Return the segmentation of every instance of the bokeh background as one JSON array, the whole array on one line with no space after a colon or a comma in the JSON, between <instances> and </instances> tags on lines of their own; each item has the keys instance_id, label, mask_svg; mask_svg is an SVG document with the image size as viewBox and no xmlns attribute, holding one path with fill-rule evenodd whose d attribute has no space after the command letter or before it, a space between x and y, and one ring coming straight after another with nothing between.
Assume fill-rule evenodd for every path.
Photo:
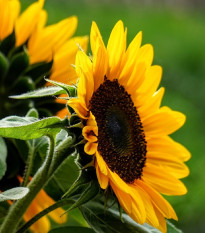
<instances>
[{"instance_id":1,"label":"bokeh background","mask_svg":"<svg viewBox=\"0 0 205 233\"><path fill-rule=\"evenodd\" d=\"M139 30L143 30L143 44L150 43L154 46L155 55L154 60L154 64L160 64L163 68L163 77L161 85L166 88L163 105L167 105L176 110L182 111L187 117L187 121L184 127L174 134L173 138L180 142L190 150L192 157L187 163L190 169L190 177L183 179L188 189L188 194L184 196L174 197L167 197L178 214L179 220L175 224L186 233L201 233L205 232L205 140L205 52L205 1L195 0L148 0L144 1L130 0L46 0L44 8L48 11L48 24L55 23L69 16L74 15L78 16L79 21L77 31L74 35L89 35L91 24L93 20L97 22L105 42L108 40L109 34L114 25L120 18L128 29L128 44ZM22 0L22 10L26 8L33 0Z\"/></svg>"}]
</instances>

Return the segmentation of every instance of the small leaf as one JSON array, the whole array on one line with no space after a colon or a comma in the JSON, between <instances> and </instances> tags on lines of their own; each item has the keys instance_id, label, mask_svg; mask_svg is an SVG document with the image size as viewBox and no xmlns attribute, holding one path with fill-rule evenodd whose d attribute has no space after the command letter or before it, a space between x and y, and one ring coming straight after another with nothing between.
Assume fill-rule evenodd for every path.
<instances>
[{"instance_id":1,"label":"small leaf","mask_svg":"<svg viewBox=\"0 0 205 233\"><path fill-rule=\"evenodd\" d=\"M10 98L18 99L22 99L35 98L51 96L63 94L66 94L66 91L59 87L53 86L49 86L51 87L47 87L39 89L26 93L19 95L10 96Z\"/></svg>"},{"instance_id":2,"label":"small leaf","mask_svg":"<svg viewBox=\"0 0 205 233\"><path fill-rule=\"evenodd\" d=\"M48 79L44 79L48 82L49 82L54 85L60 87L65 90L67 94L71 97L76 97L77 93L77 90L75 86L64 84L66 83L62 83Z\"/></svg>"},{"instance_id":3,"label":"small leaf","mask_svg":"<svg viewBox=\"0 0 205 233\"><path fill-rule=\"evenodd\" d=\"M8 190L1 193L0 194L0 203L1 201L10 200L17 200L23 198L29 191L29 189L25 187L15 187L17 188L13 188Z\"/></svg>"},{"instance_id":4,"label":"small leaf","mask_svg":"<svg viewBox=\"0 0 205 233\"><path fill-rule=\"evenodd\" d=\"M7 59L4 55L4 54L0 52L0 79L2 80L5 76L8 70L9 64L8 60Z\"/></svg>"},{"instance_id":5,"label":"small leaf","mask_svg":"<svg viewBox=\"0 0 205 233\"><path fill-rule=\"evenodd\" d=\"M62 227L59 227L51 230L47 233L63 233L67 232L72 233L93 233L95 232L91 229L86 227L70 226L66 226Z\"/></svg>"},{"instance_id":6,"label":"small leaf","mask_svg":"<svg viewBox=\"0 0 205 233\"><path fill-rule=\"evenodd\" d=\"M26 117L30 117L39 118L39 116L38 112L35 108L31 108L33 109L30 109L26 115Z\"/></svg>"},{"instance_id":7,"label":"small leaf","mask_svg":"<svg viewBox=\"0 0 205 233\"><path fill-rule=\"evenodd\" d=\"M3 138L1 136L0 139L0 180L5 174L7 166L6 164L7 150L6 144Z\"/></svg>"},{"instance_id":8,"label":"small leaf","mask_svg":"<svg viewBox=\"0 0 205 233\"><path fill-rule=\"evenodd\" d=\"M65 124L65 121L62 121L60 118L56 117L51 117L40 120L37 119L32 117L25 117L12 116L4 118L0 122L0 135L4 137L20 139L25 140L33 139L41 137L45 135L57 134Z\"/></svg>"}]
</instances>

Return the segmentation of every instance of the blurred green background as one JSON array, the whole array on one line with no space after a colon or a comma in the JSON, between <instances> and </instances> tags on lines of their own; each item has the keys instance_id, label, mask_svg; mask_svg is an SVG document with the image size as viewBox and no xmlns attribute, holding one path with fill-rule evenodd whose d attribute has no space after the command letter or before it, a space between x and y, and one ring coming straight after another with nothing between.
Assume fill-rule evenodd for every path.
<instances>
[{"instance_id":1,"label":"blurred green background","mask_svg":"<svg viewBox=\"0 0 205 233\"><path fill-rule=\"evenodd\" d=\"M180 142L190 150L192 157L187 163L190 169L190 176L183 180L188 189L188 194L184 196L174 197L165 197L170 201L177 213L179 218L179 222L173 223L186 233L200 233L205 232L205 154L205 126L204 122L205 118L205 13L205 4L201 1L151 1L119 0L114 1L98 0L47 0L44 7L48 13L48 24L55 23L62 19L72 15L77 15L79 20L77 32L74 35L89 35L91 23L93 20L97 22L105 42L108 40L109 34L114 25L120 18L128 29L128 44L140 29L143 31L143 44L150 43L154 46L155 55L154 64L160 64L163 68L163 77L161 85L166 88L163 104L180 111L186 114L187 120L185 126L173 135L173 138ZM32 0L22 0L22 10L32 2Z\"/></svg>"}]
</instances>

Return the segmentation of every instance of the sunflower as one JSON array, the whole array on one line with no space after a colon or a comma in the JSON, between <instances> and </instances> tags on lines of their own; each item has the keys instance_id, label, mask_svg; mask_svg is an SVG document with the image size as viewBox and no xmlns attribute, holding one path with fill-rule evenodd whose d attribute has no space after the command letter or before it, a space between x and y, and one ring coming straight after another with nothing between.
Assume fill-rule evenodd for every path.
<instances>
[{"instance_id":1,"label":"sunflower","mask_svg":"<svg viewBox=\"0 0 205 233\"><path fill-rule=\"evenodd\" d=\"M126 49L126 38L127 32L121 20L114 27L110 35L106 48L96 22L92 23L90 38L91 48L93 56L89 57L82 51L77 52L75 65L79 81L77 89L78 97L69 99L68 105L74 109L84 124L83 135L86 140L84 151L88 154L93 156L98 180L101 188L105 189L110 185L123 209L133 219L140 224L147 223L166 233L166 219L172 218L177 220L176 214L172 207L161 194L170 195L183 195L188 191L179 179L188 175L189 171L184 162L190 158L190 154L183 146L171 139L169 135L181 127L185 121L185 117L182 113L172 110L167 106L160 107L165 88L157 89L162 75L162 68L157 65L152 65L153 57L153 47L149 44L141 46L142 32L138 33Z\"/></svg>"},{"instance_id":2,"label":"sunflower","mask_svg":"<svg viewBox=\"0 0 205 233\"><path fill-rule=\"evenodd\" d=\"M47 13L43 8L44 4L44 0L39 0L30 5L27 9L20 14L20 9L21 5L19 0L0 0L0 64L1 67L5 67L5 71L0 73L0 80L5 83L5 92L0 93L2 99L6 108L11 105L7 97L10 95L20 94L24 92L30 91L43 86L42 79L45 75L51 79L69 84L76 83L77 77L76 73L72 66L75 61L75 56L80 47L85 51L87 50L88 36L76 37L72 37L76 30L78 21L76 16L72 16L52 25L46 26L47 17ZM14 112L3 109L2 112L8 112L7 116ZM12 82L12 90L7 85ZM62 114L60 111L59 116Z\"/></svg>"}]
</instances>

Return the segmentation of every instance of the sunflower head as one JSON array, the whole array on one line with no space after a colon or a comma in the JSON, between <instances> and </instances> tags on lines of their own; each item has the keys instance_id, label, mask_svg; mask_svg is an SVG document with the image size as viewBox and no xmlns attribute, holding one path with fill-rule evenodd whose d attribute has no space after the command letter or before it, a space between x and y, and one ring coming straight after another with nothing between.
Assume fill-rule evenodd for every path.
<instances>
[{"instance_id":1,"label":"sunflower head","mask_svg":"<svg viewBox=\"0 0 205 233\"><path fill-rule=\"evenodd\" d=\"M55 114L64 107L64 103L60 104L51 99L49 100L22 101L12 100L7 97L31 91L35 89L46 85L44 78L45 76L50 79L63 82L69 84L75 83L77 78L75 71L71 65L75 60L75 55L78 50L79 45L86 51L88 37L79 37L71 38L76 30L77 26L77 17L73 16L65 19L53 25L45 26L47 19L47 13L43 8L44 0L39 0L30 5L26 10L20 13L20 9L21 5L19 0L0 0L0 84L1 82L0 93L1 102L0 105L0 118L18 113L20 115L24 115L30 108L35 107L39 110L41 116L49 116Z\"/></svg>"},{"instance_id":2,"label":"sunflower head","mask_svg":"<svg viewBox=\"0 0 205 233\"><path fill-rule=\"evenodd\" d=\"M160 107L164 92L164 88L158 89L162 74L162 68L157 65L152 65L153 57L153 47L149 44L141 46L142 32L138 33L127 48L126 41L127 32L121 20L114 27L110 35L107 46L105 46L99 30L95 22L93 22L90 35L92 58L88 57L84 52L79 51L76 56L75 66L79 81L77 91L79 97L68 100L68 105L73 108L84 124L83 135L86 142L83 150L93 157L97 176L101 188L105 189L110 185L124 210L138 223L142 224L146 222L166 233L166 223L165 218L177 219L175 212L169 203L159 193L170 195L181 195L187 192L186 187L179 179L188 175L189 171L184 162L189 159L190 154L183 146L171 139L169 135L181 127L185 121L184 115L165 106Z\"/></svg>"}]
</instances>

